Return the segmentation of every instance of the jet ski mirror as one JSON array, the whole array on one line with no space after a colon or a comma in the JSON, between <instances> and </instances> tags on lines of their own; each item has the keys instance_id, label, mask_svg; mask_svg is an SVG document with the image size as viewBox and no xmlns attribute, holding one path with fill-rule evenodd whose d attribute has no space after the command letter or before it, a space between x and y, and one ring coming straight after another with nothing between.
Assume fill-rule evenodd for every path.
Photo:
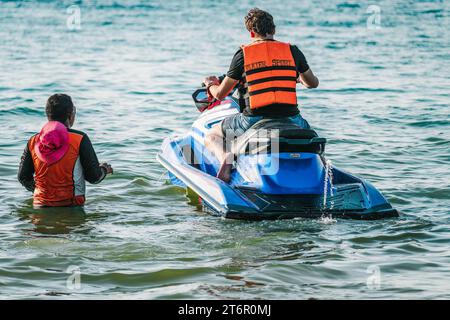
<instances>
[{"instance_id":1,"label":"jet ski mirror","mask_svg":"<svg viewBox=\"0 0 450 320\"><path fill-rule=\"evenodd\" d=\"M192 97L197 108L200 112L203 112L209 105L208 94L207 96L206 88L200 88L202 89L197 89L192 95Z\"/></svg>"}]
</instances>

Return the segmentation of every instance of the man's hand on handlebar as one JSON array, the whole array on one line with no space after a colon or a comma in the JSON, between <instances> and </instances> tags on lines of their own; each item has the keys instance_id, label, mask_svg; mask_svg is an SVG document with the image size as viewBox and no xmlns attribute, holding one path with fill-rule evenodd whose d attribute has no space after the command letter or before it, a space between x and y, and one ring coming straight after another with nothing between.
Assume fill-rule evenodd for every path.
<instances>
[{"instance_id":1,"label":"man's hand on handlebar","mask_svg":"<svg viewBox=\"0 0 450 320\"><path fill-rule=\"evenodd\" d=\"M208 76L203 80L203 84L207 87L213 85L220 85L220 81L218 77L214 76Z\"/></svg>"},{"instance_id":2,"label":"man's hand on handlebar","mask_svg":"<svg viewBox=\"0 0 450 320\"><path fill-rule=\"evenodd\" d=\"M203 83L206 87L206 89L209 101L212 101L216 98L211 94L210 90L210 87L213 86L219 86L220 84L220 79L215 76L209 76L204 79Z\"/></svg>"}]
</instances>

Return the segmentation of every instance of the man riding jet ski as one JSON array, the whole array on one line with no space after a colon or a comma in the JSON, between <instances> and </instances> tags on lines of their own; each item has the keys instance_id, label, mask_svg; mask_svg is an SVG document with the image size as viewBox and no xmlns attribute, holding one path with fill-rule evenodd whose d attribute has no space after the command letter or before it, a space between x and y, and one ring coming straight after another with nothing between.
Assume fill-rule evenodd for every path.
<instances>
[{"instance_id":1,"label":"man riding jet ski","mask_svg":"<svg viewBox=\"0 0 450 320\"><path fill-rule=\"evenodd\" d=\"M253 220L332 216L362 219L375 219L398 216L398 213L372 184L332 165L324 156L326 139L318 135L301 116L297 107L296 86L298 81L308 88L318 87L318 80L311 71L303 55L297 47L273 40L275 28L271 14L258 9L252 9L244 20L253 40L251 44L242 47L235 55L228 74L220 80L216 77L207 77L204 82L205 87L195 90L192 97L200 114L186 134L166 137L156 158L167 169L170 182L185 189L191 204L200 205L207 212L227 218Z\"/></svg>"},{"instance_id":2,"label":"man riding jet ski","mask_svg":"<svg viewBox=\"0 0 450 320\"><path fill-rule=\"evenodd\" d=\"M299 128L310 129L309 123L300 115L297 103L296 84L301 83L307 88L316 88L320 82L308 65L304 55L297 46L274 40L275 26L272 15L265 11L255 8L250 10L245 18L245 25L250 34L252 42L241 47L234 55L230 68L222 82L215 76L206 77L204 81L209 97L219 100L225 99L234 87L239 86L236 92L241 112L228 117L212 128L206 137L205 142L206 148L217 157L221 164L217 177L226 182L230 182L234 153L225 151L223 146L224 138L229 136L238 137L259 121L266 118L277 119L279 123L295 123Z\"/></svg>"}]
</instances>

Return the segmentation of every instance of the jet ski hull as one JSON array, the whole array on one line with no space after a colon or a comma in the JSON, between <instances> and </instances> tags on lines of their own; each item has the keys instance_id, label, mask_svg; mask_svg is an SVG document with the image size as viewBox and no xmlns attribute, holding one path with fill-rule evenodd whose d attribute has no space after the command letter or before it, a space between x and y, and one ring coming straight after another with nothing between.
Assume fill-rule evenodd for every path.
<instances>
[{"instance_id":1,"label":"jet ski hull","mask_svg":"<svg viewBox=\"0 0 450 320\"><path fill-rule=\"evenodd\" d=\"M209 110L203 113L186 136L177 138L170 137L165 139L157 156L158 161L167 169L172 183L189 190L191 195L200 199L204 209L209 213L231 219L258 220L289 219L302 217L307 218L316 218L324 216L359 219L378 219L398 216L398 213L372 184L335 167L331 168L332 181L325 181L325 166L316 164L323 162L324 158L317 154L309 153L295 154L294 159L290 153L280 153L275 156L292 161L299 161L297 172L293 171L291 175L281 172L283 178L281 182L276 179L255 179L255 167L249 169L238 161L237 166L232 175L232 181L228 184L215 177L219 165L216 160L204 147L204 138L208 130L225 117L237 112L237 108L233 101L229 101L214 110ZM241 156L246 161L252 163L252 156ZM274 156L270 154L263 159L273 160ZM255 163L262 163L260 158Z\"/></svg>"}]
</instances>

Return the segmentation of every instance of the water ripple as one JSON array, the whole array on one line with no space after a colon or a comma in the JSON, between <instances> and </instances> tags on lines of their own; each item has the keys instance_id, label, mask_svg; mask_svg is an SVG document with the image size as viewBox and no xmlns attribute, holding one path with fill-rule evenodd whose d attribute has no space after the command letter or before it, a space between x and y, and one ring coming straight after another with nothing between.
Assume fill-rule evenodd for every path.
<instances>
[{"instance_id":1,"label":"water ripple","mask_svg":"<svg viewBox=\"0 0 450 320\"><path fill-rule=\"evenodd\" d=\"M0 37L0 212L0 297L38 299L112 298L159 299L280 299L348 299L440 299L449 298L450 185L448 181L450 158L448 48L447 10L442 2L380 2L382 29L367 30L367 4L336 0L324 2L272 2L269 8L276 19L278 38L298 44L321 83L317 90L299 90L299 101L303 115L328 140L327 155L335 165L371 180L402 214L400 218L380 221L308 220L249 222L218 219L203 212L198 204L189 204L183 190L165 183L166 174L154 157L164 137L185 132L198 115L189 95L205 75L225 73L238 46L248 41L242 19L248 8L247 3L193 1L189 6L175 1L153 3L120 1L76 1L81 9L81 30L67 30L66 4L62 2L2 2ZM116 173L101 184L89 187L85 209L62 208L35 211L31 205L31 194L23 189L16 180L18 161L29 137L39 131L45 120L44 108L47 97L54 92L68 92L77 106L76 128L88 133L101 160L112 162ZM81 291L71 291L66 286L69 266L80 267L82 283ZM367 278L376 266L381 272L381 286L377 291L367 287Z\"/></svg>"}]
</instances>

